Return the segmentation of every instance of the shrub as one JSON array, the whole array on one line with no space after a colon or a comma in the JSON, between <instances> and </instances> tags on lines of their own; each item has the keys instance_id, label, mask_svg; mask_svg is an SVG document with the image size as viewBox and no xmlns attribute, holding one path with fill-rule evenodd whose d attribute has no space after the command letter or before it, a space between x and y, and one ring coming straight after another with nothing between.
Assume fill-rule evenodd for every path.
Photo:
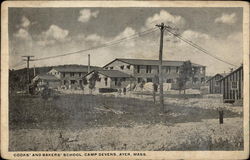
<instances>
[{"instance_id":1,"label":"shrub","mask_svg":"<svg viewBox=\"0 0 250 160\"><path fill-rule=\"evenodd\" d=\"M99 92L102 93L108 93L117 92L118 90L117 89L109 88L99 88Z\"/></svg>"}]
</instances>

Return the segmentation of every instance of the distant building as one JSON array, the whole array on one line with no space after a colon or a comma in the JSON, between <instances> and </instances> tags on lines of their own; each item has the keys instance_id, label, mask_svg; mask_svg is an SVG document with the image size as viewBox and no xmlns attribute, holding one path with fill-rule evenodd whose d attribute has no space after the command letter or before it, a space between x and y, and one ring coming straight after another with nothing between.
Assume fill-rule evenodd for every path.
<instances>
[{"instance_id":1,"label":"distant building","mask_svg":"<svg viewBox=\"0 0 250 160\"><path fill-rule=\"evenodd\" d=\"M118 58L109 63L103 67L106 70L118 70L122 72L130 75L136 79L137 83L139 83L143 80L146 82L152 82L155 76L157 76L159 72L159 60L134 59L126 59ZM176 84L177 80L179 76L180 67L183 65L184 61L163 61L163 77L164 83L171 83L172 89L176 89L178 88ZM205 79L206 67L198 64L192 63L192 67L194 74L194 76L190 83L186 84L188 88L198 88L202 85L201 84L205 83Z\"/></svg>"},{"instance_id":2,"label":"distant building","mask_svg":"<svg viewBox=\"0 0 250 160\"><path fill-rule=\"evenodd\" d=\"M132 78L131 75L125 73L117 70L100 70L96 71L93 71L86 75L85 77L88 82L89 83L91 76L95 73L99 74L98 75L98 79L96 82L95 88L100 89L106 88L107 89L116 89L123 88L127 86L131 83Z\"/></svg>"},{"instance_id":3,"label":"distant building","mask_svg":"<svg viewBox=\"0 0 250 160\"><path fill-rule=\"evenodd\" d=\"M232 103L238 100L242 100L243 98L243 66L240 66L239 68L233 71L226 76L220 80L221 84L221 93L223 93L223 100L224 102L228 102Z\"/></svg>"},{"instance_id":4,"label":"distant building","mask_svg":"<svg viewBox=\"0 0 250 160\"><path fill-rule=\"evenodd\" d=\"M38 75L34 77L32 81L35 82L36 82L37 86L37 89L40 90L46 86L49 88L53 89L57 89L58 87L59 85L60 87L60 80L56 77L52 75L44 74L42 75Z\"/></svg>"},{"instance_id":5,"label":"distant building","mask_svg":"<svg viewBox=\"0 0 250 160\"><path fill-rule=\"evenodd\" d=\"M61 66L53 67L46 75L51 78L54 77L54 79L60 80L58 81L60 82L57 87L57 88L72 89L78 89L82 88L82 79L88 72L88 66L80 65L63 65L65 66ZM90 69L90 71L101 69L98 67L91 66ZM34 77L33 81L37 80ZM40 76L41 75L37 76L40 77ZM42 76L44 76L43 74Z\"/></svg>"},{"instance_id":6,"label":"distant building","mask_svg":"<svg viewBox=\"0 0 250 160\"><path fill-rule=\"evenodd\" d=\"M220 73L222 74L217 74L207 80L207 82L209 85L209 93L212 94L220 94L221 92L221 85L220 80L228 74L224 73Z\"/></svg>"}]
</instances>

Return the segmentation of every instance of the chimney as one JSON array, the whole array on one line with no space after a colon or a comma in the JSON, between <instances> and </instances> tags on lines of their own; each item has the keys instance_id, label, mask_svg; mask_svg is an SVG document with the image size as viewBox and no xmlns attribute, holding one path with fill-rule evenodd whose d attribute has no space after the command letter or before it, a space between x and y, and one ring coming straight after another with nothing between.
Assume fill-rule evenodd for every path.
<instances>
[{"instance_id":1,"label":"chimney","mask_svg":"<svg viewBox=\"0 0 250 160\"><path fill-rule=\"evenodd\" d=\"M90 54L88 54L88 74L90 71Z\"/></svg>"},{"instance_id":2,"label":"chimney","mask_svg":"<svg viewBox=\"0 0 250 160\"><path fill-rule=\"evenodd\" d=\"M230 73L233 72L233 68L230 68Z\"/></svg>"}]
</instances>

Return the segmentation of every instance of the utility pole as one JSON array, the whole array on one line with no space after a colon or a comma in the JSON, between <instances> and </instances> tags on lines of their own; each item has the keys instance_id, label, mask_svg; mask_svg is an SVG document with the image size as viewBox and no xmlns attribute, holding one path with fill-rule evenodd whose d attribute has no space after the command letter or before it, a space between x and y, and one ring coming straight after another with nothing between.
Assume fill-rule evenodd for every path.
<instances>
[{"instance_id":1,"label":"utility pole","mask_svg":"<svg viewBox=\"0 0 250 160\"><path fill-rule=\"evenodd\" d=\"M88 54L88 73L90 73L90 54Z\"/></svg>"},{"instance_id":2,"label":"utility pole","mask_svg":"<svg viewBox=\"0 0 250 160\"><path fill-rule=\"evenodd\" d=\"M34 78L36 75L36 69L34 64L33 70Z\"/></svg>"},{"instance_id":3,"label":"utility pole","mask_svg":"<svg viewBox=\"0 0 250 160\"><path fill-rule=\"evenodd\" d=\"M30 59L35 56L21 56L25 58L27 58L23 60L27 62L27 93L29 93L29 85L30 81L29 68L29 62L34 60Z\"/></svg>"},{"instance_id":4,"label":"utility pole","mask_svg":"<svg viewBox=\"0 0 250 160\"><path fill-rule=\"evenodd\" d=\"M160 105L163 113L165 111L164 104L164 99L163 86L163 82L162 67L162 62L163 46L163 42L164 30L168 28L169 29L172 27L164 25L164 23L160 23L162 24L158 24L155 26L159 27L160 31L160 40L159 55L159 78L160 94Z\"/></svg>"}]
</instances>

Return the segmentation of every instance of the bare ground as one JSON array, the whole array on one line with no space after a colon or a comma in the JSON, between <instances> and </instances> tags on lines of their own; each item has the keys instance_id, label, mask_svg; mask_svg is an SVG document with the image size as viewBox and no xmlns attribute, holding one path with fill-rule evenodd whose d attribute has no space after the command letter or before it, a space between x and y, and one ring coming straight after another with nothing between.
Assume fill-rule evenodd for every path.
<instances>
[{"instance_id":1,"label":"bare ground","mask_svg":"<svg viewBox=\"0 0 250 160\"><path fill-rule=\"evenodd\" d=\"M23 96L10 96L10 145L9 147L11 151L22 151L33 150L37 151L50 150L76 150L74 151L85 150L239 150L243 149L242 111L241 107L226 105L222 104L218 98L200 97L165 97L166 106L169 112L162 114L158 104L154 104L150 98L138 96L137 98L107 96L95 95L61 95L49 100L45 100L36 96L31 97ZM218 122L218 108L223 108L225 117L224 122L221 126Z\"/></svg>"}]
</instances>

